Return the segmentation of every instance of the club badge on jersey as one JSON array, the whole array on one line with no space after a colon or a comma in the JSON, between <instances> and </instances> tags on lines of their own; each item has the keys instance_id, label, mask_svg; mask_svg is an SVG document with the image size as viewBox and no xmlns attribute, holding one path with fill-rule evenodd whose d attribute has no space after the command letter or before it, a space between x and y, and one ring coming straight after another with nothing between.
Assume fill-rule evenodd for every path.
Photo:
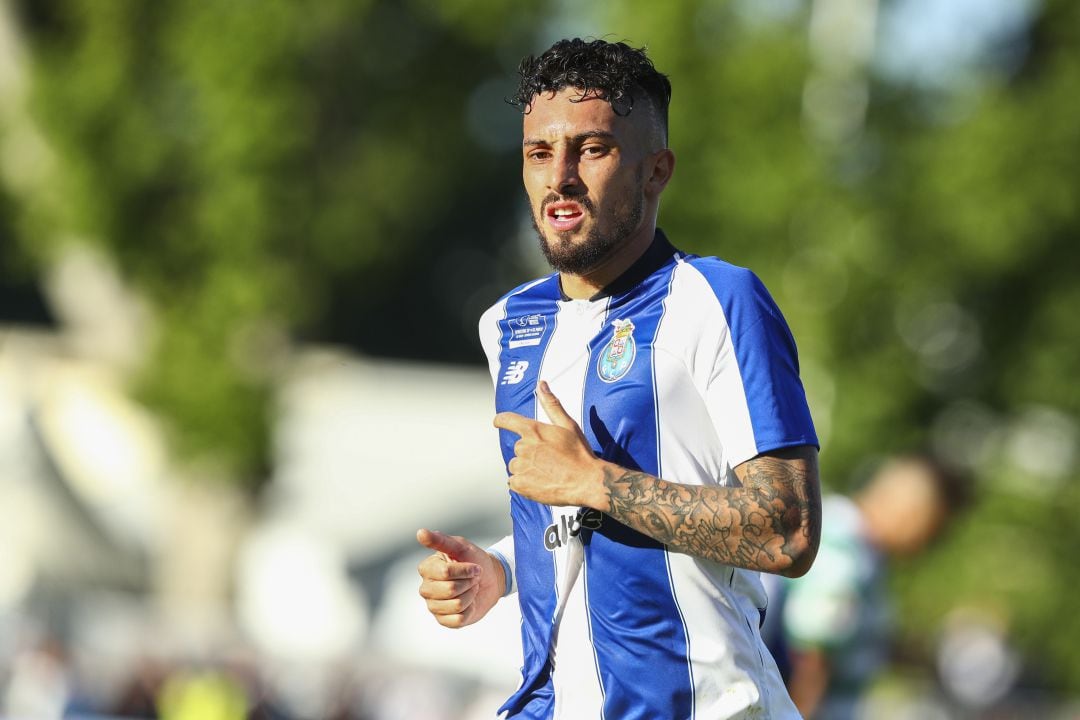
<instances>
[{"instance_id":1,"label":"club badge on jersey","mask_svg":"<svg viewBox=\"0 0 1080 720\"><path fill-rule=\"evenodd\" d=\"M633 337L634 324L628 319L616 319L612 321L613 335L611 339L600 354L597 365L597 371L601 380L608 383L613 383L626 375L633 364L636 354L636 344Z\"/></svg>"}]
</instances>

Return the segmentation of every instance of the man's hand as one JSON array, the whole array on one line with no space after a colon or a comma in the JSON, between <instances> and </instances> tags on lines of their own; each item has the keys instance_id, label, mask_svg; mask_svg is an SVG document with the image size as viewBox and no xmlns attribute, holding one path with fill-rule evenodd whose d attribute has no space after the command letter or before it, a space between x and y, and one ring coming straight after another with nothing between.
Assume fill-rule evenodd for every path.
<instances>
[{"instance_id":1,"label":"man's hand","mask_svg":"<svg viewBox=\"0 0 1080 720\"><path fill-rule=\"evenodd\" d=\"M733 468L742 486L691 485L672 482L595 457L580 427L568 414L544 382L538 384L537 396L553 425L532 420L515 413L499 413L493 424L520 436L509 464L511 490L542 504L557 506L583 506L593 508L677 551L732 566L796 577L807 572L816 553L820 535L820 494L815 446L784 448L759 455Z\"/></svg>"},{"instance_id":2,"label":"man's hand","mask_svg":"<svg viewBox=\"0 0 1080 720\"><path fill-rule=\"evenodd\" d=\"M504 594L506 582L502 564L482 548L463 538L421 528L417 533L417 542L437 552L422 561L417 568L422 580L419 593L426 601L428 609L439 624L451 628L460 628L479 621Z\"/></svg>"},{"instance_id":3,"label":"man's hand","mask_svg":"<svg viewBox=\"0 0 1080 720\"><path fill-rule=\"evenodd\" d=\"M607 508L606 495L602 482L604 462L596 457L578 424L569 415L551 392L545 381L538 384L537 396L553 425L530 419L516 413L504 412L494 416L494 426L512 432L520 437L514 447L514 455L508 466L510 473L509 486L514 492L540 503L553 506L584 506L602 510Z\"/></svg>"}]
</instances>

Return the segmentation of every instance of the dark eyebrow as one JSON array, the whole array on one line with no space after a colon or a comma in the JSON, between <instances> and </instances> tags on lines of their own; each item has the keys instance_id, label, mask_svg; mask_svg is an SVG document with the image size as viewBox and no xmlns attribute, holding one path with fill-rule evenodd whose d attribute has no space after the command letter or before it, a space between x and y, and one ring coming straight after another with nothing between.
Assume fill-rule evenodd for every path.
<instances>
[{"instance_id":1,"label":"dark eyebrow","mask_svg":"<svg viewBox=\"0 0 1080 720\"><path fill-rule=\"evenodd\" d=\"M580 133L569 138L569 144L574 145L578 145L589 139L602 139L611 142L615 142L616 138L614 134L608 131L600 130L591 130ZM546 140L531 138L525 138L522 143L523 147L532 147L551 144Z\"/></svg>"}]
</instances>

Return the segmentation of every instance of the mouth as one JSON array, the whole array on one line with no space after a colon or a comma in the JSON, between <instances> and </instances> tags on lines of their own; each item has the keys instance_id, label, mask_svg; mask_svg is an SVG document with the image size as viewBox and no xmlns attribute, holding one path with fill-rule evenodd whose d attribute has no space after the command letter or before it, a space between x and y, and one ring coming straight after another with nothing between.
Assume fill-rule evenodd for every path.
<instances>
[{"instance_id":1,"label":"mouth","mask_svg":"<svg viewBox=\"0 0 1080 720\"><path fill-rule=\"evenodd\" d=\"M580 203L569 201L560 201L547 204L543 211L546 222L553 229L558 232L569 232L578 228L585 219L585 209Z\"/></svg>"}]
</instances>

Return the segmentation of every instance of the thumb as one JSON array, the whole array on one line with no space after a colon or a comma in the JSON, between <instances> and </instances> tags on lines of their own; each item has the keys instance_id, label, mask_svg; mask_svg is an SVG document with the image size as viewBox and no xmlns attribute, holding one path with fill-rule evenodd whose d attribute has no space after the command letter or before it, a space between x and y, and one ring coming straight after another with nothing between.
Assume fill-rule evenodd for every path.
<instances>
[{"instance_id":1,"label":"thumb","mask_svg":"<svg viewBox=\"0 0 1080 720\"><path fill-rule=\"evenodd\" d=\"M558 399L551 391L546 381L541 381L538 385L538 396L549 418L554 425L580 433L580 428L574 419L567 413Z\"/></svg>"},{"instance_id":2,"label":"thumb","mask_svg":"<svg viewBox=\"0 0 1080 720\"><path fill-rule=\"evenodd\" d=\"M441 532L425 529L419 529L416 535L417 541L422 545L437 552L443 553L453 560L464 560L471 549L471 544L459 538L447 535Z\"/></svg>"}]
</instances>

